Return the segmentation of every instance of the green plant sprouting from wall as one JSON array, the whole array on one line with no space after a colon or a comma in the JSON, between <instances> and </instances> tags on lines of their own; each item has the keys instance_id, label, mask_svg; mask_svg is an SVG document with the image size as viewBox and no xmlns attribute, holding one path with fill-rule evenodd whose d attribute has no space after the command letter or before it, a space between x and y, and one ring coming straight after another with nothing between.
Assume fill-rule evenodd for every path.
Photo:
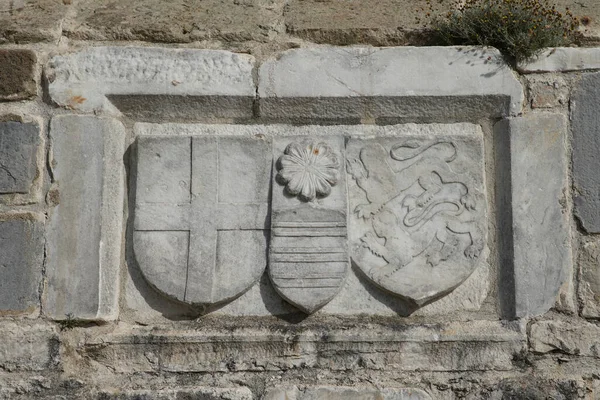
<instances>
[{"instance_id":1,"label":"green plant sprouting from wall","mask_svg":"<svg viewBox=\"0 0 600 400\"><path fill-rule=\"evenodd\" d=\"M509 63L528 61L543 49L549 47L569 46L576 38L579 22L568 9L563 13L545 0L427 0L427 6L422 9L423 17L417 17L417 22L426 22L433 31L432 44L443 45L476 45L493 46L500 50ZM441 8L447 8L450 4L452 12L440 13Z\"/></svg>"}]
</instances>

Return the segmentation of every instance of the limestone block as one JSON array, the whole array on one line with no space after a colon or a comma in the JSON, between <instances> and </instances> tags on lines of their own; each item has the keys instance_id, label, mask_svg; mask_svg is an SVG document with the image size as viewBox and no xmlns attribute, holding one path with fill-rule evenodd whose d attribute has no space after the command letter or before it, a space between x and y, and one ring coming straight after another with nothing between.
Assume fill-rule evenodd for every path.
<instances>
[{"instance_id":1,"label":"limestone block","mask_svg":"<svg viewBox=\"0 0 600 400\"><path fill-rule=\"evenodd\" d=\"M29 192L38 174L38 159L39 147L41 143L39 126L34 123L24 123L10 121L6 122L0 122L0 194L4 194L21 193L25 194Z\"/></svg>"},{"instance_id":2,"label":"limestone block","mask_svg":"<svg viewBox=\"0 0 600 400\"><path fill-rule=\"evenodd\" d=\"M0 358L0 368L9 372L28 371L41 371L57 367L59 357L59 341L57 332L54 326L39 322L33 323L26 323L22 321L18 321L4 320L0 325Z\"/></svg>"},{"instance_id":3,"label":"limestone block","mask_svg":"<svg viewBox=\"0 0 600 400\"><path fill-rule=\"evenodd\" d=\"M347 243L347 193L344 166L345 154L343 137L292 136L275 138L273 145L273 177L271 236L269 252L269 275L276 291L286 300L307 313L312 313L333 299L342 287L349 268L349 259Z\"/></svg>"},{"instance_id":4,"label":"limestone block","mask_svg":"<svg viewBox=\"0 0 600 400\"><path fill-rule=\"evenodd\" d=\"M276 388L268 390L263 400L431 400L431 396L421 389L409 388L392 389L390 388L382 389L353 387L331 386L323 386L319 387L311 387L300 389L296 387L290 388Z\"/></svg>"},{"instance_id":5,"label":"limestone block","mask_svg":"<svg viewBox=\"0 0 600 400\"><path fill-rule=\"evenodd\" d=\"M376 2L358 1L350 4L343 0L322 1L318 0L291 0L286 5L285 20L288 33L316 43L340 45L363 44L369 44L375 46L387 46L413 44L420 41L423 22L416 21L416 17L424 17L422 10L428 10L426 0L380 0ZM441 12L451 9L451 4L442 4Z\"/></svg>"},{"instance_id":6,"label":"limestone block","mask_svg":"<svg viewBox=\"0 0 600 400\"><path fill-rule=\"evenodd\" d=\"M508 316L526 317L540 315L546 312L555 304L559 291L570 275L572 267L570 220L565 197L569 185L567 175L569 162L566 142L567 132L566 117L558 114L541 113L502 121L495 125L497 145L497 187L501 235L499 243L502 269L500 275L501 301L504 314Z\"/></svg>"},{"instance_id":7,"label":"limestone block","mask_svg":"<svg viewBox=\"0 0 600 400\"><path fill-rule=\"evenodd\" d=\"M575 213L584 229L590 233L600 233L600 215L598 211L600 207L600 177L595 171L600 165L600 161L597 156L600 145L600 137L597 130L600 122L600 116L597 109L600 99L600 73L584 74L574 90L571 103L571 114L573 137L573 177L575 192L574 201Z\"/></svg>"},{"instance_id":8,"label":"limestone block","mask_svg":"<svg viewBox=\"0 0 600 400\"><path fill-rule=\"evenodd\" d=\"M43 300L45 314L54 319L61 319L69 315L77 319L108 320L116 318L118 311L119 274L121 259L124 189L124 176L123 159L125 130L121 123L113 119L70 115L54 117L51 122L52 157L51 162L55 184L54 191L58 191L59 203L50 210L47 230L46 289Z\"/></svg>"},{"instance_id":9,"label":"limestone block","mask_svg":"<svg viewBox=\"0 0 600 400\"><path fill-rule=\"evenodd\" d=\"M273 39L276 34L284 30L283 21L283 0L255 0L251 1L219 0L204 0L200 2L190 2L182 0L172 0L167 3L161 0L146 0L142 2L135 0L129 0L116 2L108 0L84 0L76 3L77 13L76 17L65 24L65 34L69 37L82 40L141 40L151 42L171 42L182 43L204 40L213 40L225 42L259 41L264 42Z\"/></svg>"},{"instance_id":10,"label":"limestone block","mask_svg":"<svg viewBox=\"0 0 600 400\"><path fill-rule=\"evenodd\" d=\"M95 335L87 335L81 349L82 356L106 366L119 373L144 372L203 372L278 371L296 368L325 368L333 371L362 370L411 371L502 371L515 369L513 358L526 347L526 324L521 321L472 321L426 324L398 324L398 320L390 320L389 325L369 322L358 318L347 320L333 320L324 327L321 321L292 325L284 323L271 324L259 320L255 326L244 326L227 324L220 326L217 319L201 329L182 329L172 330L165 325L143 327L138 325L119 324L114 331Z\"/></svg>"},{"instance_id":11,"label":"limestone block","mask_svg":"<svg viewBox=\"0 0 600 400\"><path fill-rule=\"evenodd\" d=\"M578 262L579 266L579 276L578 295L581 306L581 315L585 317L597 318L600 317L600 242L594 240L583 245L580 249Z\"/></svg>"},{"instance_id":12,"label":"limestone block","mask_svg":"<svg viewBox=\"0 0 600 400\"><path fill-rule=\"evenodd\" d=\"M259 70L259 111L262 118L281 120L300 119L338 119L361 120L411 118L455 119L457 113L468 118L495 117L519 114L524 97L521 85L510 68L499 62L501 56L497 50L472 47L408 47L386 48L344 47L320 47L289 50L263 63Z\"/></svg>"},{"instance_id":13,"label":"limestone block","mask_svg":"<svg viewBox=\"0 0 600 400\"><path fill-rule=\"evenodd\" d=\"M228 301L244 292L258 280L266 268L265 250L267 246L264 230L269 227L269 184L271 169L270 142L259 138L175 137L150 137L138 137L136 200L134 228L134 250L139 268L149 284L168 297L191 305L207 305Z\"/></svg>"},{"instance_id":14,"label":"limestone block","mask_svg":"<svg viewBox=\"0 0 600 400\"><path fill-rule=\"evenodd\" d=\"M253 400L252 392L247 388L222 388L201 387L197 388L172 390L130 390L106 391L98 393L95 399L100 400L171 400L190 399L213 400Z\"/></svg>"},{"instance_id":15,"label":"limestone block","mask_svg":"<svg viewBox=\"0 0 600 400\"><path fill-rule=\"evenodd\" d=\"M40 214L28 213L9 213L0 215L0 316L24 314L30 314L39 309L39 288L42 277L42 270L44 251L44 243L43 232L44 216Z\"/></svg>"},{"instance_id":16,"label":"limestone block","mask_svg":"<svg viewBox=\"0 0 600 400\"><path fill-rule=\"evenodd\" d=\"M36 70L37 59L35 54L32 50L18 49L0 50L0 101L9 100L23 100L33 97L37 94L36 79Z\"/></svg>"},{"instance_id":17,"label":"limestone block","mask_svg":"<svg viewBox=\"0 0 600 400\"><path fill-rule=\"evenodd\" d=\"M54 57L48 64L49 92L52 100L62 107L89 112L102 110L114 113L122 112L139 119L165 118L232 117L247 117L252 115L252 103L255 96L255 87L252 76L254 61L252 56L216 50L175 49L141 47L93 47L74 53Z\"/></svg>"},{"instance_id":18,"label":"limestone block","mask_svg":"<svg viewBox=\"0 0 600 400\"><path fill-rule=\"evenodd\" d=\"M0 10L0 44L9 43L17 43L40 42L56 41L61 36L61 24L68 9L65 2L61 0L22 0L16 1L3 1Z\"/></svg>"},{"instance_id":19,"label":"limestone block","mask_svg":"<svg viewBox=\"0 0 600 400\"><path fill-rule=\"evenodd\" d=\"M487 258L487 207L483 164L483 136L480 128L473 125L438 125L427 135L418 134L366 140L352 137L347 143L347 169L355 184L349 186L350 216L349 239L353 261L371 281L385 290L411 301L419 307L447 294L464 282Z\"/></svg>"},{"instance_id":20,"label":"limestone block","mask_svg":"<svg viewBox=\"0 0 600 400\"><path fill-rule=\"evenodd\" d=\"M600 358L600 327L594 324L580 320L570 321L540 321L533 324L531 330L529 337L529 341L531 348L534 352L543 353L554 351L558 351L567 354Z\"/></svg>"},{"instance_id":21,"label":"limestone block","mask_svg":"<svg viewBox=\"0 0 600 400\"><path fill-rule=\"evenodd\" d=\"M471 124L414 124L379 126L369 125L360 126L342 125L329 126L251 125L162 124L138 123L133 126L137 137L153 137L156 141L175 142L191 136L195 138L208 136L250 138L261 138L279 143L276 152L271 156L275 162L281 157L293 137L304 138L309 137L320 138L351 137L357 143L371 143L374 137L384 137L391 143L405 143L412 140L425 143L437 137L455 140L460 151L457 161L449 163L468 167L468 173L462 175L460 180L469 183L472 193L477 192L478 202L485 198L482 188L484 183L481 128ZM378 286L357 267L349 271L339 290L337 286L342 279L336 279L329 289L337 294L316 313L327 315L352 315L361 314L395 316L412 314L419 306ZM446 286L432 294L428 300L437 299L420 310L427 315L446 315L450 312L465 310L477 311L487 296L490 280L487 262L487 242L485 228L477 243L484 243L483 251L475 261L463 256L465 263L456 263L466 268L467 273L458 278L452 276L449 283L440 278L437 282ZM353 177L348 173L341 174L328 196L316 196L314 203L306 202L289 193L286 187L290 182L279 182L276 177L280 171L275 163L273 189L273 213L277 213L278 204L290 203L294 207L311 204L322 208L333 203L333 210L345 201L341 194L347 184L352 204L348 235L353 239L350 248L364 249L361 239L371 222L358 217L354 210L357 205L367 202L364 190L357 186ZM227 305L214 311L215 314L238 316L261 315L283 315L292 313L298 310L282 300L267 276L262 278L258 284L253 286L245 293ZM129 307L130 320L153 322L160 321L163 315L182 315L190 311L185 309L175 310L157 305L160 301L152 295L155 291L146 287L145 280L139 279L136 273L131 273L127 284L126 301ZM164 181L164 196L171 196L175 201L190 195L172 182L188 179L184 174L179 178ZM473 226L486 225L485 202L474 215L480 219ZM180 155L169 159L172 166L189 157L186 152L189 146L183 145ZM470 239L470 233L461 233L460 240L464 248L457 253L464 252ZM159 168L148 182L163 182L161 173L166 168ZM340 245L345 239L339 235L336 240L328 238L327 246ZM423 192L414 176L412 192ZM168 216L160 210L151 220L157 221ZM340 232L346 229L341 222L337 227L327 229ZM336 150L341 158L351 142L342 150ZM397 167L403 163L390 158L390 162ZM460 283L456 280L465 280L456 290L451 289ZM340 165L343 169L348 160L340 160ZM145 195L154 196L154 192L150 189ZM172 223L179 225L181 221L173 218ZM156 155L154 151L148 150L148 156ZM432 155L439 154L438 149L433 149ZM442 215L434 215L433 219L437 221ZM152 170L149 165L142 168L147 171ZM341 257L342 249L334 256ZM425 170L429 164L421 162ZM246 178L246 182L257 182Z\"/></svg>"}]
</instances>

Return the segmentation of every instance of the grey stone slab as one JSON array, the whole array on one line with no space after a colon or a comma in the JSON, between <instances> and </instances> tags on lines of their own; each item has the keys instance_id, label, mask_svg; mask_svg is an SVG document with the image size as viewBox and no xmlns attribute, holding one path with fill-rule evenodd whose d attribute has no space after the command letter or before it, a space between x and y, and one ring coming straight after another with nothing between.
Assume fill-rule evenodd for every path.
<instances>
[{"instance_id":1,"label":"grey stone slab","mask_svg":"<svg viewBox=\"0 0 600 400\"><path fill-rule=\"evenodd\" d=\"M583 317L596 318L600 318L600 243L596 239L586 243L580 248L578 261L579 271L578 298L581 305L581 314Z\"/></svg>"},{"instance_id":2,"label":"grey stone slab","mask_svg":"<svg viewBox=\"0 0 600 400\"><path fill-rule=\"evenodd\" d=\"M515 369L514 356L526 348L526 324L521 321L471 321L424 324L403 324L391 319L388 325L367 322L360 318L346 320L333 320L324 326L322 321L292 326L286 323L271 325L265 321L256 321L255 326L241 326L237 324L220 326L217 321L200 329L171 329L165 325L147 326L121 324L113 331L95 335L87 335L80 347L82 356L120 373L145 372L220 372L229 373L245 371L285 371L296 368L325 368L331 371L345 371L354 369L396 371L507 371Z\"/></svg>"},{"instance_id":3,"label":"grey stone slab","mask_svg":"<svg viewBox=\"0 0 600 400\"><path fill-rule=\"evenodd\" d=\"M116 318L118 314L119 274L121 261L124 191L124 174L123 159L125 130L120 122L107 118L69 115L54 117L51 122L50 133L52 144L51 164L55 181L53 189L60 199L55 206L49 210L49 221L47 227L47 255L46 264L47 284L43 299L43 311L51 318L62 319L69 315L76 319L109 320Z\"/></svg>"},{"instance_id":4,"label":"grey stone slab","mask_svg":"<svg viewBox=\"0 0 600 400\"><path fill-rule=\"evenodd\" d=\"M3 338L0 341L0 369L10 372L42 371L57 368L59 361L59 349L60 343L56 327L47 323L37 322L30 323L22 321L3 320L0 326L0 336Z\"/></svg>"},{"instance_id":5,"label":"grey stone slab","mask_svg":"<svg viewBox=\"0 0 600 400\"><path fill-rule=\"evenodd\" d=\"M501 259L500 286L501 302L505 316L529 317L543 314L555 305L560 290L572 271L571 238L569 211L566 205L566 198L569 185L567 174L569 162L567 148L567 127L566 118L559 114L541 113L502 121L495 125L498 176L496 177L499 213L500 239L499 247Z\"/></svg>"},{"instance_id":6,"label":"grey stone slab","mask_svg":"<svg viewBox=\"0 0 600 400\"><path fill-rule=\"evenodd\" d=\"M44 215L29 213L8 213L0 215L0 316L24 314L31 314L39 309L39 289L42 276L42 269L44 253L44 239L43 235Z\"/></svg>"},{"instance_id":7,"label":"grey stone slab","mask_svg":"<svg viewBox=\"0 0 600 400\"><path fill-rule=\"evenodd\" d=\"M40 129L38 125L34 123L25 123L9 121L7 122L0 122L0 194L15 193L28 193L37 174L37 167L38 147L40 144Z\"/></svg>"},{"instance_id":8,"label":"grey stone slab","mask_svg":"<svg viewBox=\"0 0 600 400\"><path fill-rule=\"evenodd\" d=\"M255 96L255 87L252 75L255 60L252 56L217 50L173 49L145 47L92 47L79 52L57 56L50 60L47 70L49 81L49 93L53 101L63 107L89 112L101 110L118 114L120 110L128 116L148 118L248 117L252 115L252 103Z\"/></svg>"},{"instance_id":9,"label":"grey stone slab","mask_svg":"<svg viewBox=\"0 0 600 400\"><path fill-rule=\"evenodd\" d=\"M527 73L552 72L564 72L600 69L600 48L584 48L566 47L564 48L551 48L544 51L534 58L531 62L519 64L517 67L520 72Z\"/></svg>"},{"instance_id":10,"label":"grey stone slab","mask_svg":"<svg viewBox=\"0 0 600 400\"><path fill-rule=\"evenodd\" d=\"M151 390L132 390L104 391L99 393L95 398L97 400L173 400L188 399L211 400L253 400L252 392L247 388L243 387L239 388L222 388L198 387L198 388Z\"/></svg>"},{"instance_id":11,"label":"grey stone slab","mask_svg":"<svg viewBox=\"0 0 600 400\"><path fill-rule=\"evenodd\" d=\"M263 63L259 70L259 111L261 117L269 119L343 119L366 120L393 118L417 118L456 119L457 113L473 118L478 117L517 115L520 111L524 97L522 86L509 68L499 60L501 56L497 50L472 47L408 47L386 48L344 47L321 47L289 50Z\"/></svg>"},{"instance_id":12,"label":"grey stone slab","mask_svg":"<svg viewBox=\"0 0 600 400\"><path fill-rule=\"evenodd\" d=\"M208 305L231 300L245 291L259 279L266 267L265 251L267 246L264 231L269 225L269 184L271 169L271 146L269 141L259 138L246 138L188 137L139 137L137 143L137 169L134 250L139 268L149 284L170 298L193 305Z\"/></svg>"},{"instance_id":13,"label":"grey stone slab","mask_svg":"<svg viewBox=\"0 0 600 400\"><path fill-rule=\"evenodd\" d=\"M482 131L474 124L414 124L379 126L371 125L356 126L344 125L329 126L253 125L163 124L138 123L134 125L134 133L139 136L165 137L174 138L185 136L232 136L256 138L261 137L279 139L286 137L323 137L348 136L367 139L375 137L383 137L396 138L401 141L407 138L428 138L443 135L464 139L470 137L477 143ZM337 295L316 313L324 315L350 315L363 314L388 316L409 315L416 310L414 304L383 290L370 281L359 269L352 269L346 279ZM480 262L474 272L457 288L448 295L427 305L416 311L419 315L446 315L451 312L462 311L477 311L487 296L490 281L494 279L486 262ZM266 276L258 283L237 299L213 312L220 315L247 316L284 315L298 311L279 296ZM153 298L149 305L133 281L127 284L126 298L130 308L129 319L154 323L164 320L164 311L159 310L154 304L158 301ZM285 186L275 181L274 189L280 190L284 201L293 201L299 205L307 203L284 193ZM356 186L352 177L346 175L352 194L364 197L364 192ZM318 199L318 201L331 201L337 192L333 191L328 197ZM276 157L279 158L285 149L284 141ZM186 222L173 219L175 227ZM354 223L351 221L349 235L353 235ZM158 221L162 214L158 213L153 218ZM484 254L480 257L483 261L488 256ZM341 187L339 182L332 190Z\"/></svg>"},{"instance_id":14,"label":"grey stone slab","mask_svg":"<svg viewBox=\"0 0 600 400\"><path fill-rule=\"evenodd\" d=\"M370 139L351 138L347 144L347 170L354 182L349 188L350 208L350 243L353 262L379 287L409 300L420 306L447 294L464 282L487 259L487 207L483 162L483 136L480 128L473 125L462 125L463 131L458 135L447 126L439 125L437 130L425 135L417 133L401 137Z\"/></svg>"},{"instance_id":15,"label":"grey stone slab","mask_svg":"<svg viewBox=\"0 0 600 400\"><path fill-rule=\"evenodd\" d=\"M531 327L531 331L529 335L529 340L530 346L533 351L538 353L559 352L574 355L600 358L600 327L594 324L581 320L567 320L563 321L543 321L535 322Z\"/></svg>"},{"instance_id":16,"label":"grey stone slab","mask_svg":"<svg viewBox=\"0 0 600 400\"><path fill-rule=\"evenodd\" d=\"M571 102L571 114L573 138L572 149L573 166L574 200L575 214L580 221L582 226L587 232L594 233L600 232L600 182L600 176L595 172L600 166L600 161L597 156L600 149L600 137L598 133L600 118L597 107L600 101L600 73L584 74L574 89Z\"/></svg>"},{"instance_id":17,"label":"grey stone slab","mask_svg":"<svg viewBox=\"0 0 600 400\"><path fill-rule=\"evenodd\" d=\"M276 291L289 302L307 313L313 313L331 300L343 286L349 266L349 257L347 243L347 199L346 178L344 172L344 138L340 136L292 136L275 138L273 145L273 177L271 235L269 251L269 275Z\"/></svg>"}]
</instances>

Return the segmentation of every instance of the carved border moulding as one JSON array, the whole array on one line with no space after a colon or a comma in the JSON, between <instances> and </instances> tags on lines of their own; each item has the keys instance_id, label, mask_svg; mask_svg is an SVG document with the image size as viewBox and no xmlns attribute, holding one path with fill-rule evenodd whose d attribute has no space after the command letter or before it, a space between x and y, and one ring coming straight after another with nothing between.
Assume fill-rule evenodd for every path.
<instances>
[{"instance_id":1,"label":"carved border moulding","mask_svg":"<svg viewBox=\"0 0 600 400\"><path fill-rule=\"evenodd\" d=\"M483 141L479 128L476 134L441 136L407 136L363 140L356 138L349 139L346 149L350 207L349 238L352 260L372 282L385 290L422 306L449 293L466 280L487 256L486 204L483 163Z\"/></svg>"},{"instance_id":2,"label":"carved border moulding","mask_svg":"<svg viewBox=\"0 0 600 400\"><path fill-rule=\"evenodd\" d=\"M307 313L313 313L334 298L344 283L349 268L349 257L347 247L347 199L346 180L343 172L344 138L338 136L323 138L281 137L274 139L273 150L274 171L278 171L273 177L271 236L269 252L269 275L275 289L287 301Z\"/></svg>"},{"instance_id":3,"label":"carved border moulding","mask_svg":"<svg viewBox=\"0 0 600 400\"><path fill-rule=\"evenodd\" d=\"M269 226L269 186L271 171L271 144L263 139L232 137L142 137L137 142L137 161L136 204L133 240L135 256L144 277L155 289L174 300L193 305L208 305L228 301L242 294L258 280L266 268L266 240L264 232Z\"/></svg>"}]
</instances>

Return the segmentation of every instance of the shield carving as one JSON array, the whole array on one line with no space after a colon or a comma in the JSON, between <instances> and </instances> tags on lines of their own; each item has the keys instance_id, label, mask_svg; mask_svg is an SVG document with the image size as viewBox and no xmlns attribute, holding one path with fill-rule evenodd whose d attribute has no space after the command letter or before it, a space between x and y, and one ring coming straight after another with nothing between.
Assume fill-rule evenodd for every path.
<instances>
[{"instance_id":1,"label":"shield carving","mask_svg":"<svg viewBox=\"0 0 600 400\"><path fill-rule=\"evenodd\" d=\"M174 137L142 136L137 139L137 164L136 201L133 240L135 256L144 277L150 285L169 298L192 305L209 305L234 299L252 286L264 272L267 262L264 250L267 245L264 230L269 228L269 185L271 169L271 145L263 139L232 137Z\"/></svg>"},{"instance_id":2,"label":"shield carving","mask_svg":"<svg viewBox=\"0 0 600 400\"><path fill-rule=\"evenodd\" d=\"M352 180L349 184L350 210L350 247L353 261L373 283L389 292L414 302L418 306L422 306L449 293L465 281L479 265L486 262L487 222L483 161L483 143L481 132L452 133L427 137L423 135L381 138L364 140L355 137L347 142L347 171Z\"/></svg>"},{"instance_id":3,"label":"shield carving","mask_svg":"<svg viewBox=\"0 0 600 400\"><path fill-rule=\"evenodd\" d=\"M345 175L343 171L343 141L341 137L319 138L292 138L277 138L274 143L275 181L273 185L271 236L269 256L269 274L274 287L283 298L306 313L312 313L328 303L338 293L346 278L349 262L347 247L347 204Z\"/></svg>"}]
</instances>

